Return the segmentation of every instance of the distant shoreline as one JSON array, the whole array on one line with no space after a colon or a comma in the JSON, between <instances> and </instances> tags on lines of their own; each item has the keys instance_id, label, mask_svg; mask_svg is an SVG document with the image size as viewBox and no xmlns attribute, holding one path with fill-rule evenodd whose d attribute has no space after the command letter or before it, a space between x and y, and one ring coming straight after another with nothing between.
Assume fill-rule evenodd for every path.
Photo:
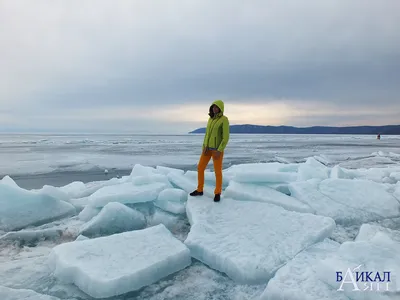
<instances>
[{"instance_id":1,"label":"distant shoreline","mask_svg":"<svg viewBox=\"0 0 400 300\"><path fill-rule=\"evenodd\" d=\"M246 124L244 125L230 125L230 133L237 134L342 134L349 135L347 134L358 135L400 135L400 125L371 126L363 126L341 127L333 127L319 126L307 127L299 128L301 127L283 126L267 126ZM190 134L205 133L205 128L199 128L195 130L188 133Z\"/></svg>"}]
</instances>

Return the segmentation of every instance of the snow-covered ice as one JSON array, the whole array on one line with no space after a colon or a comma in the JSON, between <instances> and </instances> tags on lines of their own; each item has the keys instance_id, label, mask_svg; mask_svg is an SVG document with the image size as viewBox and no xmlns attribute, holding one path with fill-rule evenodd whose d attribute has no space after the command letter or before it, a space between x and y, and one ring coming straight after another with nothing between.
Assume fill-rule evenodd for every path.
<instances>
[{"instance_id":1,"label":"snow-covered ice","mask_svg":"<svg viewBox=\"0 0 400 300\"><path fill-rule=\"evenodd\" d=\"M230 200L226 198L217 205L205 197L200 197L193 199L189 199L187 205L187 214L192 226L185 244L190 248L192 256L213 268L225 273L238 283L259 284L267 282L278 269L307 247L330 236L335 226L334 221L330 218L308 214L288 211L280 207L266 203Z\"/></svg>"},{"instance_id":2,"label":"snow-covered ice","mask_svg":"<svg viewBox=\"0 0 400 300\"><path fill-rule=\"evenodd\" d=\"M58 298L50 296L37 293L35 291L26 289L15 289L9 288L2 286L0 286L0 299L3 300L59 300Z\"/></svg>"},{"instance_id":3,"label":"snow-covered ice","mask_svg":"<svg viewBox=\"0 0 400 300\"><path fill-rule=\"evenodd\" d=\"M146 227L146 221L144 215L140 212L135 210L128 207L123 204L116 202L110 202L101 210L99 214L92 218L89 222L84 224L81 228L79 234L89 237L108 235L128 231L142 229Z\"/></svg>"},{"instance_id":4,"label":"snow-covered ice","mask_svg":"<svg viewBox=\"0 0 400 300\"><path fill-rule=\"evenodd\" d=\"M18 230L26 227L30 225L40 225L53 220L67 216L76 213L75 209L71 204L54 198L48 195L33 191L29 191L7 183L0 182L0 230L7 231Z\"/></svg>"},{"instance_id":5,"label":"snow-covered ice","mask_svg":"<svg viewBox=\"0 0 400 300\"><path fill-rule=\"evenodd\" d=\"M231 198L238 200L251 201L264 202L280 206L288 210L300 212L313 212L313 210L307 205L294 198L266 186L251 184L238 183L231 180L229 184L224 193L224 197Z\"/></svg>"},{"instance_id":6,"label":"snow-covered ice","mask_svg":"<svg viewBox=\"0 0 400 300\"><path fill-rule=\"evenodd\" d=\"M159 225L142 230L134 231L88 240L63 244L55 247L50 255L49 264L54 271L54 275L61 280L68 283L73 283L86 293L95 298L102 298L114 296L137 290L145 286L153 283L190 265L191 259L189 249L172 235L164 225Z\"/></svg>"},{"instance_id":7,"label":"snow-covered ice","mask_svg":"<svg viewBox=\"0 0 400 300\"><path fill-rule=\"evenodd\" d=\"M275 275L268 283L267 287L259 300L348 300L348 298L331 287L319 279L317 272L315 268L319 261L335 253L339 248L340 244L327 239L324 241L311 246L297 255L284 266L277 271Z\"/></svg>"},{"instance_id":8,"label":"snow-covered ice","mask_svg":"<svg viewBox=\"0 0 400 300\"><path fill-rule=\"evenodd\" d=\"M169 186L164 183L159 183L159 182L137 186L132 184L133 183L126 183L104 187L98 190L93 194L89 198L89 205L96 207L102 207L111 202L119 202L123 204L130 204L146 202L150 202L156 200L160 192Z\"/></svg>"}]
</instances>

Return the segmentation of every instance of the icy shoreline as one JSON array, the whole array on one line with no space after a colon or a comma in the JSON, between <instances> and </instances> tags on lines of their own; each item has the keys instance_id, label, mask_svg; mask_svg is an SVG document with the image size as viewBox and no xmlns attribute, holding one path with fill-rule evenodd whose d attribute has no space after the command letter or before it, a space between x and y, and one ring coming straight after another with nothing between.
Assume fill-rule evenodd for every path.
<instances>
[{"instance_id":1,"label":"icy shoreline","mask_svg":"<svg viewBox=\"0 0 400 300\"><path fill-rule=\"evenodd\" d=\"M395 262L399 261L400 233L400 165L395 165L385 168L347 169L339 166L326 166L322 158L312 157L301 163L274 163L234 165L224 170L224 191L221 203L214 203L210 197L215 180L212 172L206 173L206 195L198 198L188 197L188 193L196 186L196 172L164 167L135 166L129 175L104 181L87 183L75 182L59 188L48 185L36 190L22 190L9 176L0 180L0 281L5 299L19 294L18 289L24 289L58 299L92 299L82 291L98 298L107 296L111 299L189 299L221 298L234 299L302 299L302 293L310 299L360 299L349 291L338 292L339 283L324 275L327 271L335 277L335 264L342 269L361 261L374 272L392 265L393 279L400 269ZM400 286L393 285L393 289L384 299L397 299ZM357 247L368 249L369 261L361 257ZM362 294L368 299L378 299L383 294ZM164 249L145 259L151 249ZM104 276L94 270L100 263ZM380 244L387 257L379 257ZM131 242L124 235L132 233ZM105 287L102 293L95 285ZM108 271L115 273L107 280ZM140 245L137 251L132 249L136 244ZM367 262L377 260L377 264L372 265ZM143 260L148 264L139 267ZM51 205L50 211L42 209ZM127 257L137 252L139 256ZM300 267L303 272L294 271Z\"/></svg>"}]
</instances>

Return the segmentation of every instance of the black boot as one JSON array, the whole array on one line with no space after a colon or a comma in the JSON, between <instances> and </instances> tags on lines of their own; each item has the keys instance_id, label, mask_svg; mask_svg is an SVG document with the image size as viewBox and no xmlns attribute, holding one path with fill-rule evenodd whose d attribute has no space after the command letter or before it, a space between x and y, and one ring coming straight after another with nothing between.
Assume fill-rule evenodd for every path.
<instances>
[{"instance_id":1,"label":"black boot","mask_svg":"<svg viewBox=\"0 0 400 300\"><path fill-rule=\"evenodd\" d=\"M215 194L214 201L215 202L219 202L220 200L220 194Z\"/></svg>"},{"instance_id":2,"label":"black boot","mask_svg":"<svg viewBox=\"0 0 400 300\"><path fill-rule=\"evenodd\" d=\"M194 191L191 193L190 192L190 196L202 196L203 194L203 192L200 192L196 190Z\"/></svg>"}]
</instances>

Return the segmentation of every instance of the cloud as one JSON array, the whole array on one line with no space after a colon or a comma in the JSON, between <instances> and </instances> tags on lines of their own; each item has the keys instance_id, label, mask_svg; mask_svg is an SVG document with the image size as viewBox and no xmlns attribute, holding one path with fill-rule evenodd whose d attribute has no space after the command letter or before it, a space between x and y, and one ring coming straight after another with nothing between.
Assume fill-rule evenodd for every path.
<instances>
[{"instance_id":1,"label":"cloud","mask_svg":"<svg viewBox=\"0 0 400 300\"><path fill-rule=\"evenodd\" d=\"M135 122L156 130L155 119L167 126L187 120L169 118L178 108L190 111L194 107L202 108L218 97L235 107L264 105L275 108L274 116L266 117L266 122L297 123L317 122L322 125L337 119L335 113L329 116L329 111L352 111L354 120L359 108L373 112L359 120L370 123L386 117L386 107L400 111L398 97L400 90L400 2L396 0L372 1L317 0L301 1L256 0L248 2L229 0L116 1L53 1L39 0L34 2L5 0L0 4L0 106L7 111L7 120L28 128L34 124L43 128L52 127L49 119L58 120L59 129L105 127L111 124L116 128L130 127L126 122ZM288 106L275 104L285 98L306 114L287 116ZM320 108L331 107L325 117L311 118L310 104ZM252 114L234 118L239 122L254 121ZM190 123L181 123L181 129L187 128ZM26 126L26 119L36 120ZM98 124L100 118L104 125Z\"/></svg>"}]
</instances>

